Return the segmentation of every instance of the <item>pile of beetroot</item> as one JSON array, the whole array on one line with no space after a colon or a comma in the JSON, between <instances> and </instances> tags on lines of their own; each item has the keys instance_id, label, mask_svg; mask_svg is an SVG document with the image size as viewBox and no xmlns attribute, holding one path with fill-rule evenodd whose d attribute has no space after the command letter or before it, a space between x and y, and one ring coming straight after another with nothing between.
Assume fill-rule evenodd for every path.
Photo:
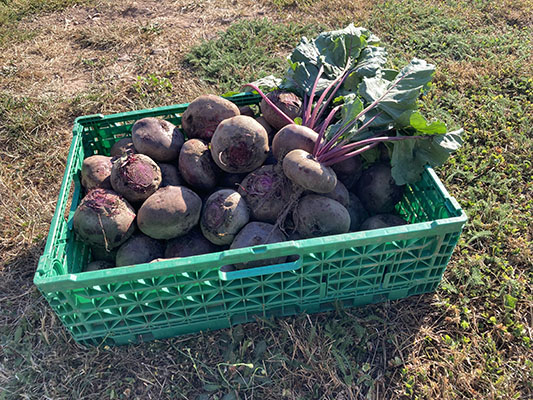
<instances>
[{"instance_id":1,"label":"pile of beetroot","mask_svg":"<svg viewBox=\"0 0 533 400\"><path fill-rule=\"evenodd\" d=\"M83 160L81 181L86 193L75 213L73 223L78 238L91 246L92 261L87 270L139 264L163 259L184 257L263 244L317 237L405 224L405 220L394 214L396 204L402 199L405 184L418 180L425 165L440 165L460 144L460 131L450 132L438 121L428 123L417 110L417 99L427 86L433 73L433 66L416 59L401 71L385 70L385 51L367 30L350 26L343 30L322 33L313 42L304 38L289 59L291 66L284 81L279 80L263 94L259 83L247 85L263 97L260 104L240 108L222 96L204 95L192 101L182 116L180 129L167 121L155 118L143 118L133 125L130 138L121 139L112 148L110 157L95 155ZM237 264L232 268L241 269L285 262L283 258Z\"/></svg>"},{"instance_id":2,"label":"pile of beetroot","mask_svg":"<svg viewBox=\"0 0 533 400\"><path fill-rule=\"evenodd\" d=\"M194 100L182 116L182 130L166 121L155 118L142 118L133 125L131 138L122 139L113 146L110 157L95 155L85 159L82 166L81 181L86 193L74 215L74 229L80 239L91 246L93 259L87 270L139 264L166 258L184 257L261 244L330 235L407 223L393 213L395 204L402 198L403 186L394 185L386 158L364 170L360 157L349 158L330 167L314 165L315 158L309 154L318 142L319 134L309 128L279 120L279 116L265 100L256 108L248 106L239 108L229 100L213 95L203 95ZM292 93L276 91L267 95L293 118L302 116L302 101ZM236 269L260 266L260 262L234 265ZM279 264L283 259L268 261Z\"/></svg>"}]
</instances>

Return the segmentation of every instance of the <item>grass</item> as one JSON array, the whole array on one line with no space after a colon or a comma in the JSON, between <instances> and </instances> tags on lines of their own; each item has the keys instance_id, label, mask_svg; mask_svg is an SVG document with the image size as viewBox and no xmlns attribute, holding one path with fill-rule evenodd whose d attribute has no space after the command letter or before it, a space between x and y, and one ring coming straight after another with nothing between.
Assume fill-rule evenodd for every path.
<instances>
[{"instance_id":1,"label":"grass","mask_svg":"<svg viewBox=\"0 0 533 400\"><path fill-rule=\"evenodd\" d=\"M299 42L302 36L313 37L322 30L316 25L305 25L292 23L286 24L278 24L265 18L255 20L245 20L232 25L216 39L204 41L190 50L185 56L185 60L192 70L199 74L203 80L218 87L223 93L238 90L240 85L273 73L278 76L283 74L287 66L284 58Z\"/></svg>"},{"instance_id":2,"label":"grass","mask_svg":"<svg viewBox=\"0 0 533 400\"><path fill-rule=\"evenodd\" d=\"M10 42L19 41L30 40L36 36L38 32L27 30L19 30L16 26L17 22L25 18L30 18L36 14L56 12L80 4L87 5L91 4L89 0L49 0L45 1L37 0L3 0L0 4L0 48L7 46Z\"/></svg>"},{"instance_id":3,"label":"grass","mask_svg":"<svg viewBox=\"0 0 533 400\"><path fill-rule=\"evenodd\" d=\"M532 329L533 219L532 133L533 119L532 4L527 1L381 1L377 2L305 1L219 2L220 7L211 7L211 1L137 2L42 2L20 1L0 2L0 203L1 234L0 239L0 341L3 351L0 366L0 399L39 398L70 399L112 398L117 399L145 398L224 399L523 399L533 397ZM413 57L422 57L438 65L434 86L421 103L426 115L447 119L448 125L465 127L465 146L437 173L470 217L437 293L360 308L271 320L133 346L88 348L75 344L31 281L49 228L66 159L73 119L80 115L117 112L192 100L198 93L219 93L264 75L284 71L283 58L303 34L311 35L319 29L341 27L350 19L380 35L391 54L391 66L400 67Z\"/></svg>"}]
</instances>

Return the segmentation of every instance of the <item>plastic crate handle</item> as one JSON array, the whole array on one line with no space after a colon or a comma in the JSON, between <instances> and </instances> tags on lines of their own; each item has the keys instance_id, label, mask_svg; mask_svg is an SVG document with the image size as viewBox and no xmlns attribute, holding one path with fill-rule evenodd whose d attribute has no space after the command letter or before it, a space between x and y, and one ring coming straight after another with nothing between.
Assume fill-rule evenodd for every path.
<instances>
[{"instance_id":1,"label":"plastic crate handle","mask_svg":"<svg viewBox=\"0 0 533 400\"><path fill-rule=\"evenodd\" d=\"M224 271L222 266L219 270L219 278L224 281L229 281L237 279L256 277L266 275L270 275L283 272L295 271L301 267L303 258L302 256L298 256L296 260L288 262L260 267L256 267L247 269L231 271Z\"/></svg>"}]
</instances>

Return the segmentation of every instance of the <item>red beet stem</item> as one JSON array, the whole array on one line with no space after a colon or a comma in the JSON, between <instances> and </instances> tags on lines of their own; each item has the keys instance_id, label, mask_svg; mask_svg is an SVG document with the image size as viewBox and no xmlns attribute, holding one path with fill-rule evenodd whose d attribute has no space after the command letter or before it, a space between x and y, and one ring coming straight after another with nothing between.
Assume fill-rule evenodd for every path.
<instances>
[{"instance_id":1,"label":"red beet stem","mask_svg":"<svg viewBox=\"0 0 533 400\"><path fill-rule=\"evenodd\" d=\"M315 125L322 115L324 111L327 107L339 89L342 85L349 74L348 68L349 64L348 62L343 72L343 74L336 78L324 91L318 101L312 113L311 120L308 125L311 129L315 129ZM333 87L333 90L326 101L324 103L325 96Z\"/></svg>"},{"instance_id":2,"label":"red beet stem","mask_svg":"<svg viewBox=\"0 0 533 400\"><path fill-rule=\"evenodd\" d=\"M363 153L364 152L369 150L378 145L378 143L374 143L365 146L357 150L347 154L345 154L336 158L329 160L321 162L322 165L326 166L330 166L356 156Z\"/></svg>"},{"instance_id":3,"label":"red beet stem","mask_svg":"<svg viewBox=\"0 0 533 400\"><path fill-rule=\"evenodd\" d=\"M317 155L321 156L328 157L332 154L334 154L341 150L343 146L348 144L349 141L348 138L345 138L338 143L334 143L328 142L330 146L327 150L325 145L318 151ZM381 112L380 112L366 122L359 128L356 131L352 136L356 135L370 125L375 119L381 115ZM371 137L377 136L378 134Z\"/></svg>"},{"instance_id":4,"label":"red beet stem","mask_svg":"<svg viewBox=\"0 0 533 400\"><path fill-rule=\"evenodd\" d=\"M336 159L353 153L350 152L355 148L372 144L377 144L381 142L388 142L417 139L426 139L431 136L420 136L393 136L375 137L363 140L341 147L339 151L334 154L323 154L318 159L322 163L334 161L333 163L340 162ZM351 155L352 157L355 155ZM358 152L359 150L355 151Z\"/></svg>"},{"instance_id":5,"label":"red beet stem","mask_svg":"<svg viewBox=\"0 0 533 400\"><path fill-rule=\"evenodd\" d=\"M317 140L316 140L312 155L316 157L318 153L322 146L321 141L325 134L325 132L331 121L336 112L343 106L339 105L332 109L331 111L322 125Z\"/></svg>"},{"instance_id":6,"label":"red beet stem","mask_svg":"<svg viewBox=\"0 0 533 400\"><path fill-rule=\"evenodd\" d=\"M304 124L307 124L307 121L309 121L311 117L312 107L317 85L322 74L324 69L323 65L321 65L318 72L317 76L313 84L313 86L309 97L309 101L307 105L307 109L305 110L304 117Z\"/></svg>"}]
</instances>

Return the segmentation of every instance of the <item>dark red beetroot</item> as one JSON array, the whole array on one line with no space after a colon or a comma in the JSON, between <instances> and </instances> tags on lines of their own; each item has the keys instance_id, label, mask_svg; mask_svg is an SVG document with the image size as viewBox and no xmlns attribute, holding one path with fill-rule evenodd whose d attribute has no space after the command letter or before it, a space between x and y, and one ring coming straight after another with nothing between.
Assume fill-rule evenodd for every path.
<instances>
[{"instance_id":1,"label":"dark red beetroot","mask_svg":"<svg viewBox=\"0 0 533 400\"><path fill-rule=\"evenodd\" d=\"M99 260L95 261L89 262L83 272L87 272L100 270L104 269L113 268L115 265L113 263L106 261Z\"/></svg>"},{"instance_id":2,"label":"dark red beetroot","mask_svg":"<svg viewBox=\"0 0 533 400\"><path fill-rule=\"evenodd\" d=\"M176 159L184 142L184 137L182 132L174 125L168 121L157 118L149 117L136 121L132 128L132 141L137 152L144 154L156 161L161 162L170 162Z\"/></svg>"},{"instance_id":3,"label":"dark red beetroot","mask_svg":"<svg viewBox=\"0 0 533 400\"><path fill-rule=\"evenodd\" d=\"M249 106L240 106L239 109L240 115L244 115L252 117L256 116L255 115L254 110Z\"/></svg>"},{"instance_id":4,"label":"dark red beetroot","mask_svg":"<svg viewBox=\"0 0 533 400\"><path fill-rule=\"evenodd\" d=\"M317 237L349 232L350 222L350 216L346 208L336 201L327 197L312 194L302 197L299 201L293 213L293 218L298 232L305 238Z\"/></svg>"},{"instance_id":5,"label":"dark red beetroot","mask_svg":"<svg viewBox=\"0 0 533 400\"><path fill-rule=\"evenodd\" d=\"M83 187L87 190L96 188L111 189L111 179L110 181L112 165L111 157L108 157L100 155L94 155L84 159L81 171L81 182Z\"/></svg>"},{"instance_id":6,"label":"dark red beetroot","mask_svg":"<svg viewBox=\"0 0 533 400\"><path fill-rule=\"evenodd\" d=\"M365 220L360 226L359 230L363 231L367 230L378 229L396 226L406 225L407 223L405 220L398 216L391 214L379 214L371 217Z\"/></svg>"},{"instance_id":7,"label":"dark red beetroot","mask_svg":"<svg viewBox=\"0 0 533 400\"><path fill-rule=\"evenodd\" d=\"M225 119L240 115L240 111L234 103L219 96L213 95L201 95L191 102L182 116L182 126L189 139L196 138L209 142L219 123Z\"/></svg>"},{"instance_id":8,"label":"dark red beetroot","mask_svg":"<svg viewBox=\"0 0 533 400\"><path fill-rule=\"evenodd\" d=\"M137 153L133 144L131 137L127 137L129 138L123 138L116 142L112 147L110 151L111 158L112 157L120 157L126 154L133 154Z\"/></svg>"},{"instance_id":9,"label":"dark red beetroot","mask_svg":"<svg viewBox=\"0 0 533 400\"><path fill-rule=\"evenodd\" d=\"M368 213L359 199L354 193L350 192L349 195L349 202L346 207L350 215L350 231L358 231L363 221L365 221L368 217Z\"/></svg>"},{"instance_id":10,"label":"dark red beetroot","mask_svg":"<svg viewBox=\"0 0 533 400\"><path fill-rule=\"evenodd\" d=\"M264 118L264 117L261 116L256 118L256 121L260 123L265 129L267 133L269 139L269 143L271 146L274 137L277 132Z\"/></svg>"},{"instance_id":11,"label":"dark red beetroot","mask_svg":"<svg viewBox=\"0 0 533 400\"><path fill-rule=\"evenodd\" d=\"M90 245L98 246L104 248L108 251L119 246L131 236L135 228L134 220L136 215L134 210L127 201L114 191L99 188L92 190L82 199L73 216L73 228L81 240Z\"/></svg>"},{"instance_id":12,"label":"dark red beetroot","mask_svg":"<svg viewBox=\"0 0 533 400\"><path fill-rule=\"evenodd\" d=\"M272 143L272 151L275 158L281 162L287 153L296 149L301 149L307 151L308 153L312 153L315 146L315 143L318 138L318 134L310 128L304 126L293 124L291 124L284 127L275 134Z\"/></svg>"},{"instance_id":13,"label":"dark red beetroot","mask_svg":"<svg viewBox=\"0 0 533 400\"><path fill-rule=\"evenodd\" d=\"M146 263L163 256L164 252L164 245L160 242L141 233L138 233L129 238L128 240L119 247L116 257L116 267Z\"/></svg>"},{"instance_id":14,"label":"dark red beetroot","mask_svg":"<svg viewBox=\"0 0 533 400\"><path fill-rule=\"evenodd\" d=\"M187 183L191 186L202 191L208 191L215 188L221 172L213 160L208 145L203 141L199 139L189 139L182 147L179 157L179 168L182 176Z\"/></svg>"},{"instance_id":15,"label":"dark red beetroot","mask_svg":"<svg viewBox=\"0 0 533 400\"><path fill-rule=\"evenodd\" d=\"M391 175L391 169L389 165L380 163L373 165L364 171L361 177L356 183L354 192L358 196L366 210L373 214L381 214L393 212L396 204L403 198L404 186L400 186L396 185Z\"/></svg>"},{"instance_id":16,"label":"dark red beetroot","mask_svg":"<svg viewBox=\"0 0 533 400\"><path fill-rule=\"evenodd\" d=\"M162 180L161 172L159 166L149 157L143 154L129 154L115 160L111 172L111 183L114 190L123 196L132 203L144 201L158 189Z\"/></svg>"},{"instance_id":17,"label":"dark red beetroot","mask_svg":"<svg viewBox=\"0 0 533 400\"><path fill-rule=\"evenodd\" d=\"M343 183L338 180L337 181L336 185L333 191L326 193L321 194L326 197L332 198L340 203L345 207L349 207L348 206L350 202L350 196L348 191Z\"/></svg>"},{"instance_id":18,"label":"dark red beetroot","mask_svg":"<svg viewBox=\"0 0 533 400\"><path fill-rule=\"evenodd\" d=\"M206 239L198 229L194 229L186 235L169 240L167 243L164 255L165 258L179 258L211 253L214 252L221 251L224 247L217 246Z\"/></svg>"},{"instance_id":19,"label":"dark red beetroot","mask_svg":"<svg viewBox=\"0 0 533 400\"><path fill-rule=\"evenodd\" d=\"M287 206L294 190L291 181L285 177L285 175L272 165L265 165L247 175L241 183L238 190L246 202L249 207L252 219L271 223L275 223L278 217Z\"/></svg>"},{"instance_id":20,"label":"dark red beetroot","mask_svg":"<svg viewBox=\"0 0 533 400\"><path fill-rule=\"evenodd\" d=\"M302 100L294 93L276 90L267 94L267 98L271 101L283 112L292 120L302 115ZM287 125L287 121L281 118L280 117L265 100L261 100L260 107L262 115L265 119L276 131Z\"/></svg>"},{"instance_id":21,"label":"dark red beetroot","mask_svg":"<svg viewBox=\"0 0 533 400\"><path fill-rule=\"evenodd\" d=\"M155 239L169 239L187 234L198 222L202 206L202 202L199 196L191 190L183 186L168 186L159 189L143 203L138 213L137 222L139 229L145 234Z\"/></svg>"},{"instance_id":22,"label":"dark red beetroot","mask_svg":"<svg viewBox=\"0 0 533 400\"><path fill-rule=\"evenodd\" d=\"M269 149L268 142L268 136L264 128L254 118L239 115L228 119L221 122L214 133L211 142L210 148L212 157L215 163L223 170L230 173L241 173L250 172L256 169L263 164L268 154Z\"/></svg>"},{"instance_id":23,"label":"dark red beetroot","mask_svg":"<svg viewBox=\"0 0 533 400\"><path fill-rule=\"evenodd\" d=\"M337 183L337 179L335 174L331 167L326 166L319 162L311 154L304 150L299 149L295 149L286 154L282 161L283 172L291 181L305 189L318 193L328 193L333 191Z\"/></svg>"},{"instance_id":24,"label":"dark red beetroot","mask_svg":"<svg viewBox=\"0 0 533 400\"><path fill-rule=\"evenodd\" d=\"M161 171L162 179L160 187L173 186L179 186L183 185L183 181L179 173L178 168L171 164L163 163L157 163Z\"/></svg>"},{"instance_id":25,"label":"dark red beetroot","mask_svg":"<svg viewBox=\"0 0 533 400\"><path fill-rule=\"evenodd\" d=\"M209 196L205 203L200 220L200 225L203 235L214 244L219 245L227 245L231 244L235 236L240 230L249 220L249 211L245 201L239 193L230 189L222 189Z\"/></svg>"},{"instance_id":26,"label":"dark red beetroot","mask_svg":"<svg viewBox=\"0 0 533 400\"><path fill-rule=\"evenodd\" d=\"M274 225L262 222L250 222L242 228L240 232L236 236L229 249L235 249L264 244L281 242L285 240L285 235L277 228ZM282 263L286 261L286 256L271 258L263 260L250 261L248 262L235 264L236 269L243 269L278 264Z\"/></svg>"},{"instance_id":27,"label":"dark red beetroot","mask_svg":"<svg viewBox=\"0 0 533 400\"><path fill-rule=\"evenodd\" d=\"M337 178L345 185L348 190L351 190L354 185L360 178L363 170L362 162L360 156L356 156L332 165L332 169L336 172Z\"/></svg>"}]
</instances>

